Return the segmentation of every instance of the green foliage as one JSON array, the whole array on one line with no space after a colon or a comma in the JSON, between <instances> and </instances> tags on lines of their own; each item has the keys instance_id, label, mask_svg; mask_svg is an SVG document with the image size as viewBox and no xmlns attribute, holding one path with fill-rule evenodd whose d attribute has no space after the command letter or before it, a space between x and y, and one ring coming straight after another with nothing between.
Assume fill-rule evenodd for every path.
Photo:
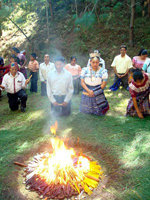
<instances>
[{"instance_id":1,"label":"green foliage","mask_svg":"<svg viewBox=\"0 0 150 200\"><path fill-rule=\"evenodd\" d=\"M68 136L71 138L78 138L85 144L98 145L99 150L103 153L92 152L92 156L99 160L109 181L104 192L105 196L109 195L107 199L109 199L111 193L112 195L111 199L126 200L149 200L150 193L149 188L150 173L149 162L149 132L150 126L149 122L150 118L148 117L143 120L137 118L125 117L126 108L129 98L129 93L123 90L119 90L113 93L108 90L109 86L113 83L109 78L109 84L106 89L105 93L110 105L110 111L106 116L101 117L83 114L79 112L79 107L81 96L81 94L73 97L72 104L72 112L71 116L57 119L59 129L57 134L61 136L69 129ZM27 113L15 112L11 112L8 107L7 96L2 97L0 109L0 120L1 124L0 131L1 138L0 143L0 163L0 195L1 199L10 200L19 200L25 197L19 195L22 190L18 192L19 188L18 173L20 172L20 168L16 168L13 164L14 161L26 162L32 156L41 151L42 144L46 144L50 139L49 126L55 122L55 118L50 116L50 104L47 97L41 97L39 92L36 94L29 94L29 98L27 104ZM87 154L91 154L90 149Z\"/></svg>"},{"instance_id":2,"label":"green foliage","mask_svg":"<svg viewBox=\"0 0 150 200\"><path fill-rule=\"evenodd\" d=\"M93 26L96 22L96 18L95 14L94 14L91 12L85 12L82 17L80 17L76 18L75 23L76 26L80 26L82 28L80 29L86 30L92 28Z\"/></svg>"}]
</instances>

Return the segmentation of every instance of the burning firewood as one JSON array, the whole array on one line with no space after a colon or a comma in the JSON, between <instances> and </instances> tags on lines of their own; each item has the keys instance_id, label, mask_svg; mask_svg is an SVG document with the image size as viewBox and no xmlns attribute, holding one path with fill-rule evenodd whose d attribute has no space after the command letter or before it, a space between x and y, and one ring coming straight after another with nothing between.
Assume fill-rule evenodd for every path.
<instances>
[{"instance_id":1,"label":"burning firewood","mask_svg":"<svg viewBox=\"0 0 150 200\"><path fill-rule=\"evenodd\" d=\"M61 199L70 198L79 195L83 191L89 195L91 195L93 191L98 185L103 172L102 171L100 166L97 162L92 160L92 159L85 155L80 153L76 153L74 149L70 148L70 149L66 147L64 141L61 139L56 137L51 139L53 150L51 153L46 153L38 154L34 156L32 162L31 160L24 170L26 177L25 175L25 180L26 188L32 191L36 191L40 196L41 198L46 199ZM54 135L56 134L57 122L51 129Z\"/></svg>"}]
</instances>

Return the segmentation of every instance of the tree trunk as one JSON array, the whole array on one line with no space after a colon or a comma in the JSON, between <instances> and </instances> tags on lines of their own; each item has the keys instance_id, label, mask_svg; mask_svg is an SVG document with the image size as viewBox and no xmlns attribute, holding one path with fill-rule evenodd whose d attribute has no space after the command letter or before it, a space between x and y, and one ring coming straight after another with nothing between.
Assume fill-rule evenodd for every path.
<instances>
[{"instance_id":1,"label":"tree trunk","mask_svg":"<svg viewBox=\"0 0 150 200\"><path fill-rule=\"evenodd\" d=\"M132 46L133 48L134 44L134 25L135 13L135 9L136 1L135 0L131 0L131 10L130 25L130 37L129 42L130 46Z\"/></svg>"},{"instance_id":2,"label":"tree trunk","mask_svg":"<svg viewBox=\"0 0 150 200\"><path fill-rule=\"evenodd\" d=\"M49 42L49 20L48 7L48 2L46 0L46 12L47 26L47 36Z\"/></svg>"},{"instance_id":3,"label":"tree trunk","mask_svg":"<svg viewBox=\"0 0 150 200\"><path fill-rule=\"evenodd\" d=\"M75 4L76 14L76 19L78 16L78 11L77 0L75 0Z\"/></svg>"},{"instance_id":4,"label":"tree trunk","mask_svg":"<svg viewBox=\"0 0 150 200\"><path fill-rule=\"evenodd\" d=\"M52 6L52 2L53 1L49 0L49 4L51 17L52 22L54 19L53 11Z\"/></svg>"},{"instance_id":5,"label":"tree trunk","mask_svg":"<svg viewBox=\"0 0 150 200\"><path fill-rule=\"evenodd\" d=\"M150 19L150 0L148 0L148 16Z\"/></svg>"},{"instance_id":6,"label":"tree trunk","mask_svg":"<svg viewBox=\"0 0 150 200\"><path fill-rule=\"evenodd\" d=\"M0 22L0 38L2 35L2 27ZM2 1L0 0L0 11L2 7Z\"/></svg>"}]
</instances>

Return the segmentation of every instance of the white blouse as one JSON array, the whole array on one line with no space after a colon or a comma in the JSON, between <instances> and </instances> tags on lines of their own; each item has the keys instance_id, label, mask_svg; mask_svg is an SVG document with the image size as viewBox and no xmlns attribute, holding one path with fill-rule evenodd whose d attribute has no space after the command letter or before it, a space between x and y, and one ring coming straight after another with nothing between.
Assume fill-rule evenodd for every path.
<instances>
[{"instance_id":1,"label":"white blouse","mask_svg":"<svg viewBox=\"0 0 150 200\"><path fill-rule=\"evenodd\" d=\"M84 79L85 83L86 84L90 86L94 86L101 85L103 81L107 81L108 77L108 74L106 69L102 68L96 71L94 71L88 67L86 67L82 69L81 75L81 79Z\"/></svg>"}]
</instances>

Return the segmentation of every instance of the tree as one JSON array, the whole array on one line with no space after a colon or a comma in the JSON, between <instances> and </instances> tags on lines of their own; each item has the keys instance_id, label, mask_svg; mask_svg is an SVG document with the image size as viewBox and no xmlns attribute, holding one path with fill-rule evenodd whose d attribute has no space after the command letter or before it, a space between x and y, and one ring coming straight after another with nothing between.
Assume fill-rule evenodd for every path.
<instances>
[{"instance_id":1,"label":"tree","mask_svg":"<svg viewBox=\"0 0 150 200\"><path fill-rule=\"evenodd\" d=\"M129 42L132 47L134 46L134 25L135 13L135 9L136 1L135 0L131 0L131 10L130 25L130 37Z\"/></svg>"},{"instance_id":2,"label":"tree","mask_svg":"<svg viewBox=\"0 0 150 200\"><path fill-rule=\"evenodd\" d=\"M0 38L2 36L2 32L1 21L0 24ZM2 1L0 0L0 11L2 7Z\"/></svg>"},{"instance_id":3,"label":"tree","mask_svg":"<svg viewBox=\"0 0 150 200\"><path fill-rule=\"evenodd\" d=\"M51 19L53 22L54 18L53 13L52 2L53 1L49 0L49 5L50 9Z\"/></svg>"}]
</instances>

